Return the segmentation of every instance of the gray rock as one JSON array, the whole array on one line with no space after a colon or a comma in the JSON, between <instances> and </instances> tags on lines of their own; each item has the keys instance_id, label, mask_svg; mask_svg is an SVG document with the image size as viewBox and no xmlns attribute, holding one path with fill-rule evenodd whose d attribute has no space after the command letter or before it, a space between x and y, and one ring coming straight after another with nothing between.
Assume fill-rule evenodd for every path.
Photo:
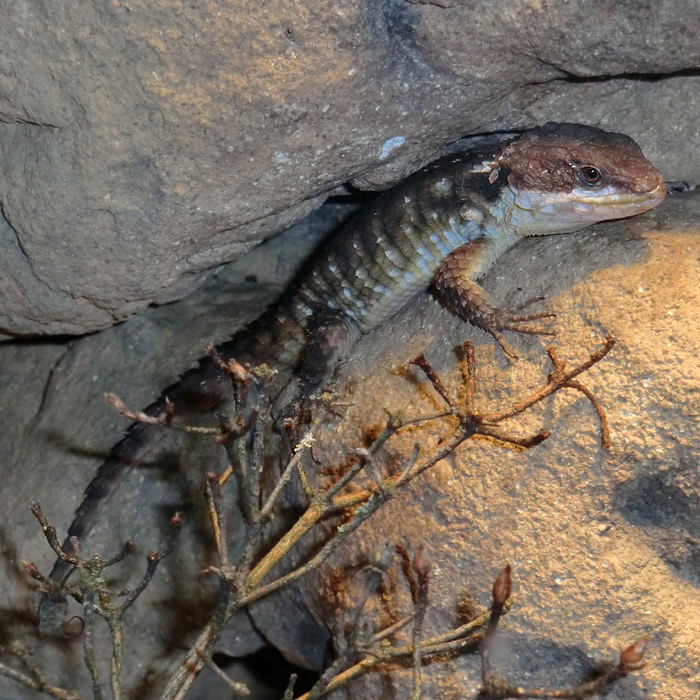
<instances>
[{"instance_id":1,"label":"gray rock","mask_svg":"<svg viewBox=\"0 0 700 700\"><path fill-rule=\"evenodd\" d=\"M670 179L700 180L699 159L687 155L700 149L696 68L699 64L700 13L696 2L600 5L596 0L555 4L531 0L515 7L507 0L471 2L306 4L302 7L279 1L186 6L167 0L82 4L80 11L41 3L7 4L0 10L0 284L0 333L17 336L81 334L111 326L154 304L183 297L219 266L311 212L336 185L352 180L367 187L384 187L437 154L445 144L466 135L566 118L630 132Z\"/></svg>"}]
</instances>

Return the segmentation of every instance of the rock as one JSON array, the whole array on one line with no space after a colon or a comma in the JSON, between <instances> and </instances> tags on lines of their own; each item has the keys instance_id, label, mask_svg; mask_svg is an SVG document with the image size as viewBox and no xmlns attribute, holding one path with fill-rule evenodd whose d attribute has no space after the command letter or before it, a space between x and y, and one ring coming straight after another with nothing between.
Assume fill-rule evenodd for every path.
<instances>
[{"instance_id":1,"label":"rock","mask_svg":"<svg viewBox=\"0 0 700 700\"><path fill-rule=\"evenodd\" d=\"M496 668L514 682L561 686L582 680L595 662L608 659L643 634L652 634L647 668L613 687L611 698L643 697L643 686L670 700L685 700L696 691L687 669L697 667L698 553L698 365L696 357L700 196L695 192L674 197L644 216L571 235L524 241L499 262L485 282L495 300L513 302L542 294L558 315L554 325L559 356L572 364L585 358L608 331L619 338L613 353L580 379L602 403L612 426L613 451L600 450L598 424L590 404L573 391L558 396L509 426L511 432L530 433L546 426L554 436L533 450L516 454L480 440L471 442L412 485L368 522L318 575L307 577L283 599L270 597L227 634L222 650L236 657L273 640L282 653L302 666L318 668L328 648L328 631L339 635L356 599L341 596L343 579L354 580L347 563L359 571L376 543L424 544L432 569L426 636L455 624L465 599L485 606L495 573L508 561L514 565L516 605L503 622L503 635L513 649ZM151 310L115 328L77 340L7 343L0 347L0 361L9 371L0 396L5 504L2 537L5 567L0 570L0 588L4 591L3 628L14 637L27 637L50 681L90 693L80 640L35 641L32 614L36 600L19 563L24 558L47 572L54 558L27 506L39 499L49 519L65 532L84 487L126 423L102 402L103 391L115 391L131 408L145 405L195 359L209 341L219 342L263 307L294 270L293 259L324 227L312 221L240 259L183 302ZM128 536L137 539L137 554L113 571L120 585L133 585L143 573L145 551L162 543L159 525L176 508L184 511L183 541L126 617L125 686L138 697L157 697L157 687L181 657L210 610L213 579L200 573L214 558L201 495L201 474L222 463L216 445L188 440L186 455L177 454L177 469L139 469L128 476L87 544L110 553ZM411 415L439 411L439 403L424 382L406 379L405 362L423 350L453 392L459 384L454 348L469 337L476 345L479 407L505 407L545 383L549 367L541 339L511 337L522 357L510 365L486 335L463 324L426 296L360 343L339 373L338 400L343 419L327 426L314 451L322 467L336 465L365 429L383 421L383 406ZM426 697L462 696L478 684L478 659L466 655L426 667ZM349 697L407 698L410 679L400 669L380 677L375 673L356 681ZM404 584L395 565L387 576L386 594L377 624L408 611ZM426 450L442 428L430 425L390 444L390 460L400 464L417 439ZM0 696L21 699L33 696L0 677ZM228 514L232 541L242 529L234 504ZM283 604L285 624L274 614ZM258 273L259 284L245 280Z\"/></svg>"},{"instance_id":2,"label":"rock","mask_svg":"<svg viewBox=\"0 0 700 700\"><path fill-rule=\"evenodd\" d=\"M485 285L499 301L508 285L520 287L515 300L544 294L556 313L554 345L569 369L586 358L608 332L618 339L612 354L579 378L605 408L612 434L612 450L601 450L599 425L590 403L577 392L564 392L502 427L506 433L525 436L547 427L553 436L530 451L510 450L484 439L472 440L414 482L376 514L318 574L305 580L306 599L342 643L359 598L363 570L373 549L394 542L412 550L421 545L432 567L424 639L461 625L464 605L488 606L494 578L507 562L513 566L515 605L501 623L493 672L517 686L562 688L586 681L601 661L616 661L621 649L650 634L646 668L615 684L606 697L626 699L654 696L680 700L699 694L700 686L687 672L700 664L694 640L700 629L700 491L698 460L700 366L697 359L700 236L698 229L700 198L697 193L673 198L647 217L599 226L581 234L527 241L501 260ZM402 364L423 350L451 393L458 397L462 380L454 350L466 336L476 342L477 408L489 412L503 410L545 384L551 366L542 347L549 340L516 338L522 359L510 366L484 333L465 330L428 298L361 341L338 379L349 387L337 400L348 407L343 421L316 436L315 456L325 471L370 428L386 421L384 409L410 417L438 413L444 406L419 371L407 377ZM472 697L481 682L480 661L473 653L425 665L423 697ZM362 618L378 630L413 611L398 559ZM411 669L394 668L389 675L366 674L329 697L391 700L411 696ZM449 428L444 421L414 428L394 441L381 465L400 470L417 442L423 455L429 454ZM411 644L409 626L394 644Z\"/></svg>"},{"instance_id":3,"label":"rock","mask_svg":"<svg viewBox=\"0 0 700 700\"><path fill-rule=\"evenodd\" d=\"M0 332L8 336L77 335L109 327L155 304L184 297L219 266L310 213L337 185L350 181L369 188L385 187L436 155L448 143L464 135L526 127L549 120L575 120L630 132L669 179L700 180L699 160L687 156L700 147L698 108L698 9L694 2L671 6L601 5L593 0L569 4L497 1L375 4L371 2L328 3L244 2L186 6L167 0L84 4L79 13L40 3L11 4L2 10L0 105Z\"/></svg>"},{"instance_id":4,"label":"rock","mask_svg":"<svg viewBox=\"0 0 700 700\"><path fill-rule=\"evenodd\" d=\"M310 245L349 210L347 205L325 205L322 219L317 216L255 250L207 281L201 288L180 303L150 309L123 324L77 340L22 341L0 345L0 361L7 369L0 390L0 418L6 427L0 439L0 459L8 465L4 519L0 537L4 551L0 588L6 593L2 621L12 638L28 638L39 664L53 683L91 693L81 656L82 638L67 640L48 638L37 644L35 610L38 598L21 566L21 559L34 561L43 573L50 571L54 557L28 507L35 501L40 501L47 517L63 537L85 488L100 463L128 424L103 401L106 390L117 394L131 407L144 407L204 353L208 344L222 342L279 294ZM212 603L215 579L200 572L212 563L211 541L202 496L202 474L219 466L222 450L208 441L185 441L180 456L173 445L166 446L159 459L152 457L144 468L124 475L124 481L83 549L103 555L118 551L127 537L136 541L137 551L109 573L125 587L136 583L144 573L146 551L162 549L166 536L164 524L177 509L183 513L182 539L175 553L163 562L141 601L144 605L125 627L127 664L123 676L126 689L141 688L143 698L156 691L146 683L150 677L161 681L170 667L168 654L192 642ZM222 640L222 650L233 655L247 655L265 642L243 614ZM15 683L0 677L0 697L34 698L34 691L23 692ZM243 529L233 507L229 518L234 542ZM100 648L108 648L103 628L98 625ZM69 614L81 612L73 606Z\"/></svg>"}]
</instances>

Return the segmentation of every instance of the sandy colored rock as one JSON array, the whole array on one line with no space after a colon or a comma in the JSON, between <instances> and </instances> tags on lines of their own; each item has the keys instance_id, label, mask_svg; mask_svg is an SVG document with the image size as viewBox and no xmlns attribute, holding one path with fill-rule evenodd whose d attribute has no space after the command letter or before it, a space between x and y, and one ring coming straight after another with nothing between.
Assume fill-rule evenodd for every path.
<instances>
[{"instance_id":1,"label":"sandy colored rock","mask_svg":"<svg viewBox=\"0 0 700 700\"><path fill-rule=\"evenodd\" d=\"M544 444L525 452L510 451L483 439L471 441L389 503L317 579L308 580L308 599L319 601L317 590L325 591L326 605L316 602L319 617L336 625L340 635L355 603L337 592L353 584L327 584L350 561L355 578L374 546L395 541L410 549L422 544L432 565L429 611L423 633L426 638L460 624L459 605L466 599L488 606L494 577L507 562L513 564L516 605L504 620L495 672L517 685L554 688L582 683L598 662L615 659L621 648L649 634L648 667L614 686L606 697L686 700L700 692L696 638L700 635L698 545L700 493L698 462L700 365L697 361L700 239L697 228L700 199L696 196L670 200L654 214L630 222L596 227L595 232L528 242L501 260L486 286L498 294L507 280L522 288L517 298L545 293L557 315L555 343L560 357L571 366L583 360L611 332L618 340L614 352L580 379L604 405L614 441L610 452L601 449L598 423L591 405L576 392L561 393L507 426L516 435L534 434L543 426L553 433ZM358 444L364 426L383 423L383 408L409 416L434 413L443 405L423 378L411 382L380 368L400 364L423 349L453 394L458 394L461 381L453 348L467 336L476 342L479 409L499 411L544 384L550 367L540 340L518 341L522 359L510 366L482 333L462 329L435 303L425 299L418 312L404 313L359 346L342 375L352 378L351 402L346 421L319 438L318 457L326 447L333 460L346 444ZM425 667L424 697L457 698L474 696L481 680L478 657L467 655ZM389 679L370 674L331 697L404 698L411 694L410 672L396 670ZM398 563L373 611L379 627L389 624L412 610ZM426 455L448 431L446 423L411 430L395 442L389 462L396 469L407 460L416 441Z\"/></svg>"}]
</instances>

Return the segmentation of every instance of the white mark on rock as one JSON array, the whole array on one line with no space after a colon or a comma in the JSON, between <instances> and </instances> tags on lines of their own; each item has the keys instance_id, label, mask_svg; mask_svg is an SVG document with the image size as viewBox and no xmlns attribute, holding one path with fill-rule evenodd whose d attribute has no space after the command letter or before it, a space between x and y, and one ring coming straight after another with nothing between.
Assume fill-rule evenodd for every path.
<instances>
[{"instance_id":1,"label":"white mark on rock","mask_svg":"<svg viewBox=\"0 0 700 700\"><path fill-rule=\"evenodd\" d=\"M386 159L392 151L401 146L405 143L406 139L401 136L396 136L386 140L383 145L380 155L380 159Z\"/></svg>"},{"instance_id":2,"label":"white mark on rock","mask_svg":"<svg viewBox=\"0 0 700 700\"><path fill-rule=\"evenodd\" d=\"M276 162L280 164L288 165L292 163L291 159L289 156L289 154L283 151L276 151L274 154Z\"/></svg>"}]
</instances>

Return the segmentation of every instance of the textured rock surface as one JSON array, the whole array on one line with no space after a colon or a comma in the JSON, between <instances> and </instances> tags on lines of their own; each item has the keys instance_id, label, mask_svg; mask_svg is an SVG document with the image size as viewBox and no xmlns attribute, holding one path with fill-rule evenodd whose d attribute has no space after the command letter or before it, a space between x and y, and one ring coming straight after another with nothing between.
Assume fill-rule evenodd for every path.
<instances>
[{"instance_id":1,"label":"textured rock surface","mask_svg":"<svg viewBox=\"0 0 700 700\"><path fill-rule=\"evenodd\" d=\"M463 135L522 128L551 119L587 122L632 134L667 178L700 182L700 10L695 2L614 3L483 0L476 2L218 2L184 5L165 0L67 5L32 0L0 6L0 335L82 335L204 286L184 302L147 311L121 325L82 339L8 342L0 347L0 457L4 466L0 627L5 635L25 635L52 682L89 689L78 640L52 644L34 639L33 600L18 562L29 558L46 570L53 558L26 507L37 498L60 529L67 527L83 488L125 424L101 401L103 391L116 391L133 407L144 405L200 354L207 343L224 339L272 297L318 230L307 224L212 277L210 272L317 207L336 186L349 181L364 190L385 187ZM510 254L489 280L490 290L502 300L516 279L524 297L543 292L557 311L558 345L564 358L582 358L607 330L621 337L615 353L585 379L608 409L616 443L610 456L596 448L596 424L589 405L573 396L557 398L525 423L555 429L552 441L518 456L481 443L470 446L394 504L342 557L359 562L375 538L425 543L435 567L426 633L454 624L457 601L466 590L485 605L494 572L507 560L515 563L517 606L506 621L515 654L498 667L514 681L561 685L580 680L597 660L643 633L652 632L648 669L616 688L610 697L685 700L700 693L697 649L699 600L698 370L699 196L691 194L631 224L549 241L533 241ZM174 476L149 468L130 475L93 535L95 544L136 536L141 552L161 542L153 520L184 504L190 530L127 621L127 683L134 697L152 697L154 684L200 624L210 581L197 573L210 560L209 535L193 526L202 520L199 475L217 455L196 444ZM431 405L430 394L385 371L424 349L455 387L453 347L467 336L478 341L481 401L507 403L543 381L547 366L538 340L521 341L522 361L509 367L482 334L465 328L429 301L421 303L361 344L342 374L349 382L349 424L331 435L326 450L336 455L385 404L418 411ZM256 611L257 630L244 618L223 641L232 656L250 653L272 637L287 656L315 654L298 643L306 603L337 629L345 613L317 604L325 580L310 579L304 597L294 592L284 625L275 624L275 607ZM479 680L473 657L430 667L426 695L463 698ZM406 677L360 680L353 697L406 698ZM37 697L0 678L0 696L20 700ZM321 646L325 630L309 630ZM134 560L131 583L143 568Z\"/></svg>"},{"instance_id":2,"label":"textured rock surface","mask_svg":"<svg viewBox=\"0 0 700 700\"><path fill-rule=\"evenodd\" d=\"M524 127L550 119L572 119L630 132L669 178L700 180L699 160L687 155L700 149L699 109L700 13L696 2L617 3L586 0L576 3L495 1L427 3L415 2L253 2L186 4L165 0L81 4L79 8L33 0L0 7L0 332L12 334L79 334L110 326L155 303L182 297L211 270L308 213L336 185L351 180L364 187L382 187L432 157L444 144L465 134Z\"/></svg>"},{"instance_id":3,"label":"textured rock surface","mask_svg":"<svg viewBox=\"0 0 700 700\"><path fill-rule=\"evenodd\" d=\"M614 443L609 453L600 449L595 411L578 393L564 393L508 426L511 433L532 434L544 426L554 433L548 441L527 452L508 451L484 440L470 442L388 505L319 578L308 581L307 600L319 602L318 590L326 590L326 605L316 603L320 616L342 631L354 603L346 576L358 578L369 551L389 540L411 548L422 543L432 564L431 607L424 629L425 638L459 625L460 603L466 599L488 606L493 578L507 562L514 566L516 604L503 623L495 672L516 685L555 688L582 683L600 662L615 659L620 649L646 634L651 635L647 667L612 688L606 698L685 700L700 693L698 638L700 631L700 449L700 365L696 356L700 333L697 305L700 301L700 197L694 195L671 201L646 219L598 227L595 234L528 242L503 260L489 281L498 290L505 279L522 287L523 298L544 293L555 310L558 354L572 366L611 333L619 340L611 355L580 379L602 402L609 419ZM390 377L379 368L399 363L423 350L455 395L461 382L453 350L465 333L428 299L419 311L400 317L379 333L392 343L366 338L344 370L355 387L345 424L319 437L316 456L339 454L338 444L357 444L363 426L383 421L382 407L412 415L435 413L442 405L423 379L409 388L405 376ZM484 410L501 410L543 384L550 366L538 341L519 343L523 357L511 367L479 335L477 348L478 406ZM425 667L424 698L473 698L480 683L480 664L472 654ZM410 672L402 671L383 679L370 674L332 697L406 698L412 690ZM397 564L373 610L379 625L388 625L412 611ZM394 469L408 459L416 440L426 453L446 428L414 429L395 444Z\"/></svg>"},{"instance_id":4,"label":"textured rock surface","mask_svg":"<svg viewBox=\"0 0 700 700\"><path fill-rule=\"evenodd\" d=\"M573 394L558 396L512 429L550 428L555 436L534 450L516 455L480 441L463 448L454 461L442 464L365 527L342 554L342 561L359 562L375 541L424 542L434 566L426 635L455 623L458 601L466 592L485 605L494 573L508 560L515 565L517 604L503 627L515 651L498 668L515 682L562 685L582 680L594 662L613 657L617 647L650 632L649 667L610 692L616 700L651 697L686 700L699 692L697 644L700 576L698 452L700 368L697 361L700 272L700 195L694 193L665 201L661 208L635 220L569 236L528 241L512 251L489 275L488 288L498 301L544 294L558 315L555 323L561 358L580 361L610 331L620 339L614 352L583 379L608 410L615 445L609 455L598 448L597 423L589 404ZM105 332L77 340L7 343L0 350L6 380L0 390L0 458L4 464L1 589L5 592L1 619L6 634L27 635L50 679L64 685L87 684L79 639L57 645L32 639L31 611L35 599L20 572L19 560L28 559L47 570L53 558L26 506L38 498L59 529L67 527L82 489L125 425L101 400L102 391L116 391L132 406L144 405L211 341L221 340L272 296L271 280L288 276L291 254L318 229L302 225L269 250L258 249L227 271L230 280L214 279L184 302L156 309ZM133 697L154 697L153 684L191 638L204 613L196 603L211 581L198 573L211 558L209 534L192 527L203 520L199 474L212 466L213 453L198 442L186 468L171 473L147 469L132 474L105 511L91 544L136 538L141 553L160 544L153 519L184 505L188 526L181 546L127 618L127 680ZM477 342L480 406L507 405L544 381L549 368L539 340L515 338L522 360L510 366L485 335L459 322L427 298L360 343L341 374L347 385L340 398L352 401L345 426L332 426L319 454L342 455L346 444L356 445L358 429L381 420L383 405L417 413L437 408L430 392L391 372L424 349L453 389L458 384L453 348L467 337ZM336 608L324 574L283 605L288 621L280 626L273 607L256 611L257 632L243 619L226 639L225 648L235 656L257 649L267 634L291 657L300 652L297 634L309 621L302 608L312 606L333 628L347 618L342 608ZM476 659L466 656L428 668L426 697L467 698L479 680ZM350 697L406 698L407 679L400 673L358 681ZM0 677L0 696L20 699L37 697ZM414 440L429 441L434 434L428 430L399 441L395 449L410 449ZM143 559L134 559L131 582L138 579ZM304 628L309 636L324 644L322 631ZM253 272L260 273L260 286L243 282Z\"/></svg>"}]
</instances>

